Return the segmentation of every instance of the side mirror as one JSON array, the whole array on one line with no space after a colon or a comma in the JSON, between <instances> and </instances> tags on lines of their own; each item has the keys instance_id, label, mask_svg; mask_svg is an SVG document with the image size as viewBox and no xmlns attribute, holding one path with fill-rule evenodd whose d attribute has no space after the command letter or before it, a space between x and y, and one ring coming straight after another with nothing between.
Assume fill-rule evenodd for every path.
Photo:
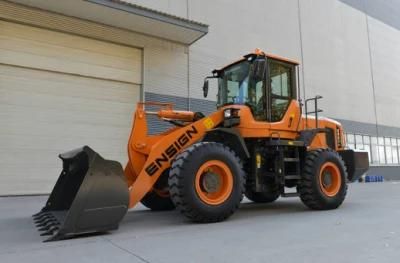
<instances>
[{"instance_id":1,"label":"side mirror","mask_svg":"<svg viewBox=\"0 0 400 263\"><path fill-rule=\"evenodd\" d=\"M204 80L203 89L203 94L204 98L206 98L208 94L209 84L208 79L206 79Z\"/></svg>"}]
</instances>

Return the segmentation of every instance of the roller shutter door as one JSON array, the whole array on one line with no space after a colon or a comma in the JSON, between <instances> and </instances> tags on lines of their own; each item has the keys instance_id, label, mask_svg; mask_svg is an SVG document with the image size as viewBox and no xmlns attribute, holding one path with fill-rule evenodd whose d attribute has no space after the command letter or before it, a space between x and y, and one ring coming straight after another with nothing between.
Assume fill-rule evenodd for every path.
<instances>
[{"instance_id":1,"label":"roller shutter door","mask_svg":"<svg viewBox=\"0 0 400 263\"><path fill-rule=\"evenodd\" d=\"M131 126L132 114L140 97L142 69L142 50L135 48L19 24L0 21L0 195L48 193L50 192L61 170L61 161L56 157L59 153L88 144L106 158L120 161L124 164L127 160L126 145Z\"/></svg>"}]
</instances>

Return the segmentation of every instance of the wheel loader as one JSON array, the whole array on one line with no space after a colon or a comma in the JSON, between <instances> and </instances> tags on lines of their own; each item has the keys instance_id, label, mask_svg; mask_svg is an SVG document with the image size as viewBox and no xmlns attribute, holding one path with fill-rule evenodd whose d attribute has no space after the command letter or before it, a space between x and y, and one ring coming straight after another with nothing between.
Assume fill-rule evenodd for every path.
<instances>
[{"instance_id":1,"label":"wheel loader","mask_svg":"<svg viewBox=\"0 0 400 263\"><path fill-rule=\"evenodd\" d=\"M345 199L348 183L356 180L369 169L368 154L347 149L342 125L336 121L319 116L318 100L323 97L319 96L302 101L299 97L300 91L298 68L299 64L295 61L268 54L257 49L235 62L220 69L212 71L212 75L205 78L203 89L204 97L207 97L210 78L218 83L217 110L207 116L200 112L174 110L171 103L139 102L133 118L133 125L127 147L129 160L123 169L120 163L105 159L89 147L85 146L59 155L63 163L63 169L44 207L33 218L43 236L48 236L47 241L59 240L83 234L115 230L126 213L140 202L151 210L167 210L176 209L193 222L218 222L226 219L237 210L244 196L255 203L270 203L281 197L299 196L302 202L311 209L322 210L334 209L340 206ZM156 115L162 120L174 125L159 134L149 136L147 121L148 115Z\"/></svg>"}]
</instances>

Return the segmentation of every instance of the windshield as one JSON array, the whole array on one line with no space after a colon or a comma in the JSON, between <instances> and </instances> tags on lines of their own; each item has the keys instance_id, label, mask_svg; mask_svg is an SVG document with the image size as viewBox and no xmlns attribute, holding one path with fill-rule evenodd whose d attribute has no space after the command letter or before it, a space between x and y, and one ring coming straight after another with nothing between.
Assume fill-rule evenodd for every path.
<instances>
[{"instance_id":1,"label":"windshield","mask_svg":"<svg viewBox=\"0 0 400 263\"><path fill-rule=\"evenodd\" d=\"M252 110L254 114L264 112L265 107L264 82L264 74L255 74L255 66L254 62L245 60L228 67L221 72L218 81L218 86L219 90L218 95L218 107L230 104L240 104L249 106Z\"/></svg>"}]
</instances>

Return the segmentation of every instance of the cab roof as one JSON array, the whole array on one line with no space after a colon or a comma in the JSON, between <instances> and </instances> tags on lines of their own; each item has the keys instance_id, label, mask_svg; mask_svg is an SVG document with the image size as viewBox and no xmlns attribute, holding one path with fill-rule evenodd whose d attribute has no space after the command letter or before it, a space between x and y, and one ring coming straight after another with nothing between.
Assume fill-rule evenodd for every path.
<instances>
[{"instance_id":1,"label":"cab roof","mask_svg":"<svg viewBox=\"0 0 400 263\"><path fill-rule=\"evenodd\" d=\"M237 63L251 56L257 55L258 56L265 56L265 57L289 63L294 65L298 65L300 64L298 61L283 57L268 53L266 53L262 50L258 48L256 48L253 52L245 55L240 59L229 64L219 69L213 71L217 72L229 66Z\"/></svg>"}]
</instances>

